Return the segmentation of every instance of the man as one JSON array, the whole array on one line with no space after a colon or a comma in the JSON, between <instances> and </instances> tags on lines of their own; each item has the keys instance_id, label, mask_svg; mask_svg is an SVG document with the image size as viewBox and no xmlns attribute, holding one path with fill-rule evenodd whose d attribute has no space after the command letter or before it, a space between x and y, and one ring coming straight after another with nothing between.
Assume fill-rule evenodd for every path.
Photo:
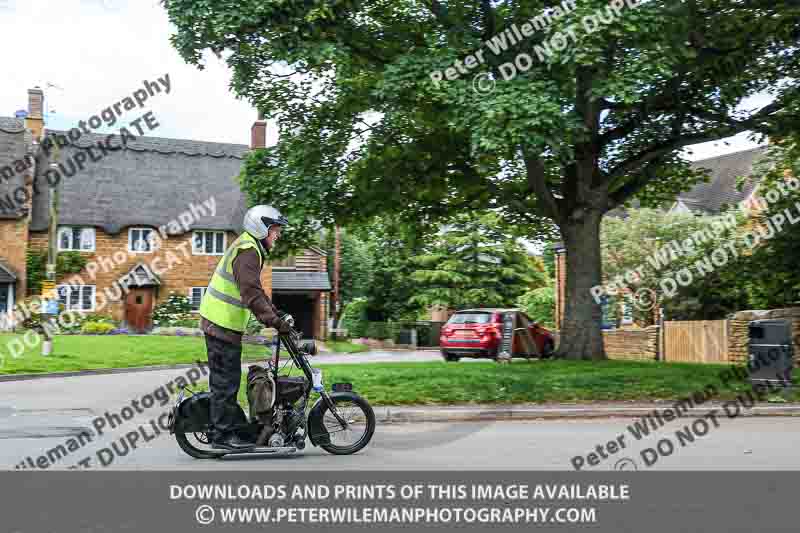
<instances>
[{"instance_id":1,"label":"man","mask_svg":"<svg viewBox=\"0 0 800 533\"><path fill-rule=\"evenodd\" d=\"M232 243L219 262L203 297L200 308L201 328L205 334L210 374L210 416L212 428L212 447L233 450L251 448L255 443L244 441L236 431L236 422L241 412L237 399L241 377L241 348L242 337L252 313L264 325L277 329L279 333L288 333L291 329L289 324L278 316L278 312L263 291L260 279L260 274L268 253L273 248L281 233L282 227L288 225L288 220L276 209L270 206L258 205L248 210L244 218L244 232Z\"/></svg>"}]
</instances>

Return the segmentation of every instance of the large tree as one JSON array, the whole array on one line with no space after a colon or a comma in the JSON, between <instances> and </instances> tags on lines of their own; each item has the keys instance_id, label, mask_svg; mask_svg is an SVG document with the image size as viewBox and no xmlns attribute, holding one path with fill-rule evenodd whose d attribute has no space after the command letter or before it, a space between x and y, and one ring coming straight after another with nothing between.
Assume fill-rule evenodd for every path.
<instances>
[{"instance_id":1,"label":"large tree","mask_svg":"<svg viewBox=\"0 0 800 533\"><path fill-rule=\"evenodd\" d=\"M583 0L579 3L535 0L304 0L163 0L177 32L171 40L187 62L202 66L204 49L223 54L234 72L232 88L267 115L281 120L281 141L270 156L255 155L244 184L269 183L270 187L248 188L255 198L281 200L287 208L326 222L344 223L387 211L424 224L461 210L495 208L532 237L540 237L539 228L556 227L567 248L566 304L559 353L572 358L604 358L599 309L589 290L601 283L600 222L605 213L637 196L643 202L659 201L692 184L698 177L677 154L687 145L724 138L746 130L770 134L797 127L800 60L800 0L613 1ZM740 105L747 97L766 91L773 97L767 105L744 110Z\"/></svg>"}]
</instances>

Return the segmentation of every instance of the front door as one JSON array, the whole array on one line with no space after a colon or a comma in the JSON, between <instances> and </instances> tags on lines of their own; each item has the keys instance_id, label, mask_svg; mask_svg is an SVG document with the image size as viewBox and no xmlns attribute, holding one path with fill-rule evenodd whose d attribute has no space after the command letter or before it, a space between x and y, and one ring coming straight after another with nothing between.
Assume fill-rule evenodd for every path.
<instances>
[{"instance_id":1,"label":"front door","mask_svg":"<svg viewBox=\"0 0 800 533\"><path fill-rule=\"evenodd\" d=\"M141 333L149 330L152 326L153 292L153 288L136 288L130 290L127 296L126 303L126 320L130 330Z\"/></svg>"}]
</instances>

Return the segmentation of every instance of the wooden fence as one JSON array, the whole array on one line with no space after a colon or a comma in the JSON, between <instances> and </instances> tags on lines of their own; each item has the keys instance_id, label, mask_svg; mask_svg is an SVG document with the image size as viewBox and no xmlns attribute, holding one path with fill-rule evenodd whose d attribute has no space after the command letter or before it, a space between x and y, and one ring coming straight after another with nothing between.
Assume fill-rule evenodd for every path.
<instances>
[{"instance_id":1,"label":"wooden fence","mask_svg":"<svg viewBox=\"0 0 800 533\"><path fill-rule=\"evenodd\" d=\"M728 320L717 320L715 321L664 321L664 338L662 359L666 361L677 362L722 363L728 362Z\"/></svg>"}]
</instances>

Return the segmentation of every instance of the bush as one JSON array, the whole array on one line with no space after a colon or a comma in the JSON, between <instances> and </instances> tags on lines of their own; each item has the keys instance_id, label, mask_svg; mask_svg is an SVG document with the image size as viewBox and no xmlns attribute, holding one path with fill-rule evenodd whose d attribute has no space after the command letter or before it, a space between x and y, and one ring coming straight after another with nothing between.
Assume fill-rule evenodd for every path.
<instances>
[{"instance_id":1,"label":"bush","mask_svg":"<svg viewBox=\"0 0 800 533\"><path fill-rule=\"evenodd\" d=\"M94 322L88 321L83 324L81 329L81 333L86 334L92 334L103 335L108 334L112 331L116 329L114 325L109 323L103 322Z\"/></svg>"},{"instance_id":2,"label":"bush","mask_svg":"<svg viewBox=\"0 0 800 533\"><path fill-rule=\"evenodd\" d=\"M174 327L195 328L200 328L200 318L184 318L180 319L174 321Z\"/></svg>"},{"instance_id":3,"label":"bush","mask_svg":"<svg viewBox=\"0 0 800 533\"><path fill-rule=\"evenodd\" d=\"M198 321L197 315L192 313L192 309L188 297L171 292L170 295L166 301L156 306L153 312L153 322L155 326L162 327L176 327L182 324L187 324L191 321ZM184 325L183 327L197 327L197 325L189 326Z\"/></svg>"},{"instance_id":4,"label":"bush","mask_svg":"<svg viewBox=\"0 0 800 533\"><path fill-rule=\"evenodd\" d=\"M543 287L526 292L517 301L517 306L527 313L532 319L546 327L555 328L554 312L555 314L555 289L550 285L549 287Z\"/></svg>"},{"instance_id":5,"label":"bush","mask_svg":"<svg viewBox=\"0 0 800 533\"><path fill-rule=\"evenodd\" d=\"M121 324L109 316L96 314L93 313L84 315L76 311L72 311L73 319L62 321L68 324L60 327L60 330L65 333L84 333L83 326L88 323L99 323L111 325L113 330Z\"/></svg>"},{"instance_id":6,"label":"bush","mask_svg":"<svg viewBox=\"0 0 800 533\"><path fill-rule=\"evenodd\" d=\"M388 323L382 322L369 322L367 327L365 337L380 340L384 340L388 339L392 337Z\"/></svg>"},{"instance_id":7,"label":"bush","mask_svg":"<svg viewBox=\"0 0 800 533\"><path fill-rule=\"evenodd\" d=\"M352 338L358 338L367 336L367 328L368 324L366 311L367 309L367 298L357 298L346 304L340 320L339 328L348 329L348 335Z\"/></svg>"}]
</instances>

